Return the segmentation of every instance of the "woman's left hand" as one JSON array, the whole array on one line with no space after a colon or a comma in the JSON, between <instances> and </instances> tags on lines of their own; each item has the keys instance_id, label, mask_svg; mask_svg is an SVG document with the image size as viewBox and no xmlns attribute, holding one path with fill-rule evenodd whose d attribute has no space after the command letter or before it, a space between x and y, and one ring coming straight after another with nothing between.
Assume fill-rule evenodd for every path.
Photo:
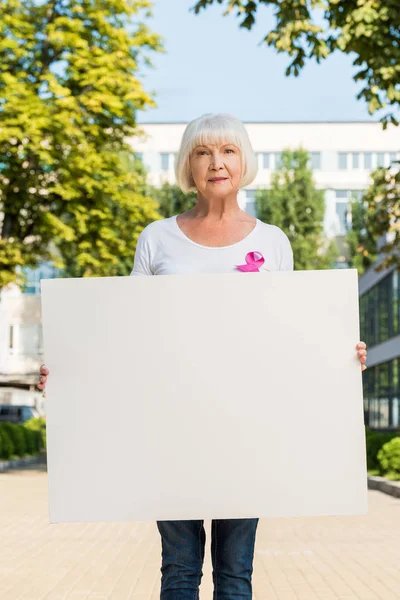
<instances>
[{"instance_id":1,"label":"woman's left hand","mask_svg":"<svg viewBox=\"0 0 400 600\"><path fill-rule=\"evenodd\" d=\"M362 367L362 371L363 371L368 367L364 364L367 358L367 349L366 343L362 341L358 343L356 347L358 356L359 359Z\"/></svg>"}]
</instances>

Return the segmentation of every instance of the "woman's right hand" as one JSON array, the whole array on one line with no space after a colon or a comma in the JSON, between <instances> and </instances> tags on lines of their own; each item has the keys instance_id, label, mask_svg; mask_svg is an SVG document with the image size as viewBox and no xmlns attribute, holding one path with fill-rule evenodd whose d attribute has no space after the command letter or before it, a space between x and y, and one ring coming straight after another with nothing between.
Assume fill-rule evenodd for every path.
<instances>
[{"instance_id":1,"label":"woman's right hand","mask_svg":"<svg viewBox=\"0 0 400 600\"><path fill-rule=\"evenodd\" d=\"M46 383L48 374L49 376L49 371L47 367L43 364L40 368L40 382L41 383L37 384L37 388L44 391Z\"/></svg>"}]
</instances>

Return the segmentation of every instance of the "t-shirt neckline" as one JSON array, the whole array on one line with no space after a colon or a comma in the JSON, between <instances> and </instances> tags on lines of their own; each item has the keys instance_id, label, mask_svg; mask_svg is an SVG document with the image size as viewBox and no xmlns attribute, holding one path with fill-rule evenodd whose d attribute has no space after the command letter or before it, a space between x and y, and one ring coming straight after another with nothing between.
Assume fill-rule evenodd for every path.
<instances>
[{"instance_id":1,"label":"t-shirt neckline","mask_svg":"<svg viewBox=\"0 0 400 600\"><path fill-rule=\"evenodd\" d=\"M204 249L211 250L221 250L235 247L247 240L248 240L251 235L258 229L259 225L259 220L260 219L256 218L256 223L253 229L243 238L237 242L233 244L225 246L206 246L198 243L188 237L182 230L179 226L177 222L177 214L173 218L173 222L177 231L182 238L194 245Z\"/></svg>"}]
</instances>

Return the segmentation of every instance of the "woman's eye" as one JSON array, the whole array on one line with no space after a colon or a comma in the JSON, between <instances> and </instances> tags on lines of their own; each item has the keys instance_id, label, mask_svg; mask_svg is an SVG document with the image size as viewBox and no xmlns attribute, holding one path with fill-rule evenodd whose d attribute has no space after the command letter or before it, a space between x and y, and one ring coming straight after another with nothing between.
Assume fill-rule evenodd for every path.
<instances>
[{"instance_id":1,"label":"woman's eye","mask_svg":"<svg viewBox=\"0 0 400 600\"><path fill-rule=\"evenodd\" d=\"M226 149L226 152L230 152L234 153L234 150L232 149Z\"/></svg>"}]
</instances>

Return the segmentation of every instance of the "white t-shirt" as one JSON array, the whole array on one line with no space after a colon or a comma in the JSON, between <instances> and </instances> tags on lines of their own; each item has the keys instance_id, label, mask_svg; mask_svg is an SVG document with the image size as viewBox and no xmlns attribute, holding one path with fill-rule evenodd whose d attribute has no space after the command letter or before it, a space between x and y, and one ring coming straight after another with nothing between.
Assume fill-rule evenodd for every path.
<instances>
[{"instance_id":1,"label":"white t-shirt","mask_svg":"<svg viewBox=\"0 0 400 600\"><path fill-rule=\"evenodd\" d=\"M259 271L293 271L293 254L289 239L279 227L264 223L257 218L255 227L244 239L232 245L220 247L210 247L199 244L188 238L179 227L176 216L153 222L146 227L141 233L138 240L134 262L134 266L131 275L154 275L243 272L236 265L246 265L246 255L250 252L261 253L265 261Z\"/></svg>"}]
</instances>

